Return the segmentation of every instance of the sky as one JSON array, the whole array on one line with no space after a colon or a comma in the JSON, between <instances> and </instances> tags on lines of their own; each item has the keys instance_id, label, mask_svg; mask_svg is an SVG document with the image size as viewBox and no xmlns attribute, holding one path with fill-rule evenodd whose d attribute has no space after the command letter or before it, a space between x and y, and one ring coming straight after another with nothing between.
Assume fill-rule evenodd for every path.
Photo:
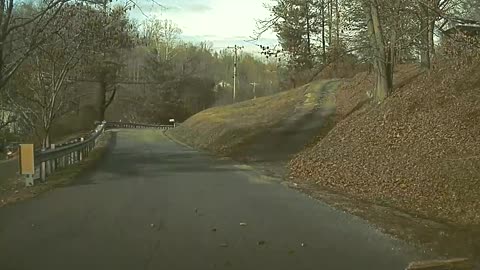
<instances>
[{"instance_id":1,"label":"sky","mask_svg":"<svg viewBox=\"0 0 480 270\"><path fill-rule=\"evenodd\" d=\"M214 49L218 50L235 45L244 46L246 51L261 51L255 44L267 45L270 46L277 44L277 39L272 31L265 32L258 41L252 42L245 42L245 40L250 40L253 35L256 28L256 21L259 19L267 19L270 15L268 10L264 6L265 3L271 3L271 0L142 0L138 2L140 9L135 9L131 14L132 18L140 21L154 18L171 20L179 26L183 31L181 38L186 41L196 42L209 41L213 43ZM163 7L159 6L160 3Z\"/></svg>"}]
</instances>

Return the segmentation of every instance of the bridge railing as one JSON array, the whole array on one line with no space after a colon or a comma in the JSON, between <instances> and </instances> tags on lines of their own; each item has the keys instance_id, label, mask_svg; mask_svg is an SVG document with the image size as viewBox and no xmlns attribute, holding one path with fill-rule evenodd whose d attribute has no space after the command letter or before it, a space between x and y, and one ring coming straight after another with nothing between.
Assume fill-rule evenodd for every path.
<instances>
[{"instance_id":1,"label":"bridge railing","mask_svg":"<svg viewBox=\"0 0 480 270\"><path fill-rule=\"evenodd\" d=\"M100 137L107 129L129 128L142 129L149 128L167 130L175 127L175 125L162 125L137 123L115 122L107 122L98 123L97 127L86 136L74 139L60 145L52 144L50 148L35 151L34 158L35 174L27 177L27 185L33 185L34 181L38 179L45 181L48 176L58 170L80 162L87 157L97 144Z\"/></svg>"}]
</instances>

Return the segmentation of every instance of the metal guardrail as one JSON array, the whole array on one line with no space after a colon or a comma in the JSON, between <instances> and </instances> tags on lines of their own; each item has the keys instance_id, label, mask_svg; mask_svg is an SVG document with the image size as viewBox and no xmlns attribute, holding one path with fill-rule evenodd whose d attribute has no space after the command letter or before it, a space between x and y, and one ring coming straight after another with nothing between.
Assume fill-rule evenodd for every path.
<instances>
[{"instance_id":1,"label":"metal guardrail","mask_svg":"<svg viewBox=\"0 0 480 270\"><path fill-rule=\"evenodd\" d=\"M86 158L96 145L100 136L102 135L106 128L106 122L101 123L103 124L98 125L96 129L92 131L89 137L85 138L79 138L74 141L59 146L52 144L50 149L37 151L34 154L34 158L35 174L32 179L40 179L44 182L48 176L52 174L57 170L79 162Z\"/></svg>"},{"instance_id":2,"label":"metal guardrail","mask_svg":"<svg viewBox=\"0 0 480 270\"><path fill-rule=\"evenodd\" d=\"M175 124L171 125L148 124L136 123L115 122L114 122L107 122L106 128L134 128L136 129L147 128L165 129L164 130L170 129L176 127L176 125Z\"/></svg>"},{"instance_id":3,"label":"metal guardrail","mask_svg":"<svg viewBox=\"0 0 480 270\"><path fill-rule=\"evenodd\" d=\"M88 136L75 139L63 144L57 145L52 144L49 149L38 150L34 152L34 157L35 175L31 176L27 182L33 184L33 180L41 179L44 182L48 176L60 169L80 162L87 157L96 145L100 136L103 134L106 129L119 128L130 128L141 129L150 128L166 130L174 128L177 125L165 125L118 122L105 122L105 121L100 124Z\"/></svg>"},{"instance_id":4,"label":"metal guardrail","mask_svg":"<svg viewBox=\"0 0 480 270\"><path fill-rule=\"evenodd\" d=\"M38 154L42 152L43 151L52 149L51 146L54 145L55 149L61 148L75 144L76 144L82 141L82 137L85 140L89 138L94 135L94 131L93 131L87 135L78 137L73 139L68 140L58 144L53 144L49 147L51 148L43 149L40 147L35 147L35 154Z\"/></svg>"}]
</instances>

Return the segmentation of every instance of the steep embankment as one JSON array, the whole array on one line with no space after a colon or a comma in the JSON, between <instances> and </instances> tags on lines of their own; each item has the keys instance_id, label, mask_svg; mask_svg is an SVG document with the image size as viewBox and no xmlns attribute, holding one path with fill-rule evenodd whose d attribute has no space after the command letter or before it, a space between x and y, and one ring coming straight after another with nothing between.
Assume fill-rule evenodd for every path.
<instances>
[{"instance_id":1,"label":"steep embankment","mask_svg":"<svg viewBox=\"0 0 480 270\"><path fill-rule=\"evenodd\" d=\"M320 189L325 188L330 189L359 198L391 206L424 216L436 218L458 224L480 224L480 218L480 126L480 66L458 70L452 69L440 69L434 73L422 75L400 89L380 106L359 106L363 101L352 102L338 113L343 120L323 139L297 155L290 163L291 177L310 184ZM348 93L353 97L362 93Z\"/></svg>"},{"instance_id":2,"label":"steep embankment","mask_svg":"<svg viewBox=\"0 0 480 270\"><path fill-rule=\"evenodd\" d=\"M335 111L334 100L335 90L339 87L340 81L317 81L298 88L275 95L238 103L233 105L212 108L197 114L190 118L179 127L169 132L173 136L187 144L223 155L232 156L239 159L261 161L288 161L291 156L299 151L328 124L329 116L333 115Z\"/></svg>"},{"instance_id":3,"label":"steep embankment","mask_svg":"<svg viewBox=\"0 0 480 270\"><path fill-rule=\"evenodd\" d=\"M480 224L480 163L480 96L480 67L458 69L450 67L438 68L436 72L421 74L415 66L401 66L396 72L395 79L396 93L379 106L370 106L366 92L372 87L371 74L362 73L345 83L334 81L320 81L276 95L207 110L192 117L170 133L179 140L196 147L239 159L282 163L294 156L289 165L291 178L319 189L327 189L379 204L386 205L419 215L459 224Z\"/></svg>"}]
</instances>

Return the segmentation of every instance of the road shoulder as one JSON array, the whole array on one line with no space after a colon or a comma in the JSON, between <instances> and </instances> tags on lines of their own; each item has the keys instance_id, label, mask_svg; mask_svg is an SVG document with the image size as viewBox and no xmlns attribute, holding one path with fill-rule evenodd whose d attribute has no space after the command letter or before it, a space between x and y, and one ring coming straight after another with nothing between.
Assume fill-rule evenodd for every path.
<instances>
[{"instance_id":1,"label":"road shoulder","mask_svg":"<svg viewBox=\"0 0 480 270\"><path fill-rule=\"evenodd\" d=\"M45 183L38 183L32 187L26 187L24 181L18 177L16 178L10 179L4 182L0 186L0 207L26 200L33 198L59 187L67 186L84 173L91 171L94 166L104 157L108 150L113 137L113 132L108 131L100 138L99 142L95 148L86 159L82 162L66 168L57 172L53 175L49 177Z\"/></svg>"}]
</instances>

